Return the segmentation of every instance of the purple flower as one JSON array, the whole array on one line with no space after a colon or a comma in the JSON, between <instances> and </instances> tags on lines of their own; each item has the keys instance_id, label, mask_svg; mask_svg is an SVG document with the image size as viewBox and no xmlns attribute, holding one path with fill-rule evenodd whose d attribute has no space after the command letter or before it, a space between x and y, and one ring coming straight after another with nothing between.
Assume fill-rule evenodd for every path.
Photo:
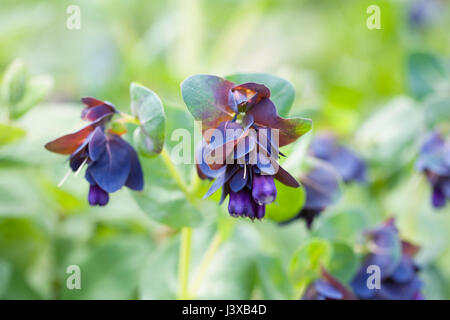
<instances>
[{"instance_id":1,"label":"purple flower","mask_svg":"<svg viewBox=\"0 0 450 320\"><path fill-rule=\"evenodd\" d=\"M194 108L204 102L195 100L190 109L194 117L202 122L204 141L197 154L197 173L203 179L216 179L204 197L208 197L221 188L222 192L221 203L230 195L228 209L231 216L238 217L247 217L253 219L262 219L265 214L265 206L275 201L277 194L274 178L291 187L299 187L298 182L286 171L278 165L278 161L280 153L278 148L293 142L310 129L311 125L310 120L298 118L294 119L284 119L279 116L275 106L270 99L270 90L262 84L252 83L246 83L239 85L218 77L205 75L195 76L187 80L197 83L203 83L209 92L202 92L206 95L211 94L211 100L207 101L205 108Z\"/></svg>"},{"instance_id":2,"label":"purple flower","mask_svg":"<svg viewBox=\"0 0 450 320\"><path fill-rule=\"evenodd\" d=\"M351 282L351 286L355 295L360 299L379 300L414 300L422 297L420 291L423 284L417 275L419 269L413 259L419 248L405 241L401 241L393 219L391 219L379 227L368 232L369 242L369 252L365 258L361 267ZM367 272L367 268L372 265L380 267L380 288L370 289L367 284L368 279L372 274Z\"/></svg>"},{"instance_id":3,"label":"purple flower","mask_svg":"<svg viewBox=\"0 0 450 320\"><path fill-rule=\"evenodd\" d=\"M253 175L252 192L252 196L255 201L260 205L264 205L269 204L275 201L277 193L277 189L276 189L273 176L269 175Z\"/></svg>"},{"instance_id":4,"label":"purple flower","mask_svg":"<svg viewBox=\"0 0 450 320\"><path fill-rule=\"evenodd\" d=\"M131 146L117 134L111 131L106 132L105 128L116 111L114 107L109 103L92 98L83 98L82 100L87 106L82 112L82 118L92 122L80 130L74 133L66 135L46 144L46 148L50 151L62 154L70 154L69 160L70 168L75 172L81 169L84 164L88 165L84 176L90 185L88 197L89 204L93 206L98 205L103 206L107 204L109 200L109 194L118 190L124 186L134 190L143 190L143 178L142 169L137 154Z\"/></svg>"},{"instance_id":5,"label":"purple flower","mask_svg":"<svg viewBox=\"0 0 450 320\"><path fill-rule=\"evenodd\" d=\"M357 155L349 149L339 144L338 143L336 137L329 133L322 133L315 137L310 146L309 153L313 156L327 162L333 166L341 176L344 182L349 183L353 181L364 183L367 179L366 165L363 160Z\"/></svg>"},{"instance_id":6,"label":"purple flower","mask_svg":"<svg viewBox=\"0 0 450 320\"><path fill-rule=\"evenodd\" d=\"M450 142L446 142L442 136L437 130L428 134L423 143L419 157L416 162L416 169L424 173L432 187L431 203L436 208L441 208L445 206L446 201L450 199Z\"/></svg>"},{"instance_id":7,"label":"purple flower","mask_svg":"<svg viewBox=\"0 0 450 320\"><path fill-rule=\"evenodd\" d=\"M352 292L348 289L336 279L323 268L321 270L321 278L311 283L307 288L301 300L355 300L355 296L351 293Z\"/></svg>"},{"instance_id":8,"label":"purple flower","mask_svg":"<svg viewBox=\"0 0 450 320\"><path fill-rule=\"evenodd\" d=\"M197 159L204 159L197 162L197 170L201 178L216 179L204 197L205 199L222 187L221 203L230 195L228 210L231 216L238 217L247 217L253 219L262 219L265 214L265 205L269 204L275 201L277 192L274 180L275 179L291 187L299 187L298 182L286 171L282 167L278 167L278 171L275 171L274 164L270 162L268 164L257 161L252 165L249 154L251 150L248 150L238 158L216 169L211 169L211 165L206 162L205 155L209 154L210 146L204 144L197 155ZM234 154L239 156L239 151L235 150ZM258 158L258 153L254 156Z\"/></svg>"},{"instance_id":9,"label":"purple flower","mask_svg":"<svg viewBox=\"0 0 450 320\"><path fill-rule=\"evenodd\" d=\"M322 165L314 167L305 175L300 178L301 183L305 189L306 195L306 199L303 207L300 211L297 216L290 220L284 222L281 224L286 224L297 219L304 219L308 228L311 229L313 221L320 213L335 202L339 195L339 184L336 172L333 168L329 168Z\"/></svg>"},{"instance_id":10,"label":"purple flower","mask_svg":"<svg viewBox=\"0 0 450 320\"><path fill-rule=\"evenodd\" d=\"M88 195L88 201L91 206L100 205L98 206L103 206L107 204L109 200L109 194L98 186L99 185L93 184L95 185L90 185L90 187Z\"/></svg>"},{"instance_id":11,"label":"purple flower","mask_svg":"<svg viewBox=\"0 0 450 320\"><path fill-rule=\"evenodd\" d=\"M410 6L409 11L409 23L413 26L420 28L425 26L431 23L435 19L439 12L442 6L440 2L436 0L414 0Z\"/></svg>"}]
</instances>

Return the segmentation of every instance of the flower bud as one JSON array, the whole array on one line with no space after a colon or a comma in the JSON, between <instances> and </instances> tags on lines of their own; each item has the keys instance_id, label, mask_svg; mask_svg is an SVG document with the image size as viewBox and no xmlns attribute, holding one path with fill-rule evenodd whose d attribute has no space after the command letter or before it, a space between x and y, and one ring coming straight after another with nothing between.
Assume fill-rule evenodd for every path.
<instances>
[{"instance_id":1,"label":"flower bud","mask_svg":"<svg viewBox=\"0 0 450 320\"><path fill-rule=\"evenodd\" d=\"M90 187L88 197L89 204L92 206L99 205L99 206L103 206L107 204L109 200L109 196L107 192L102 189L97 185L90 185Z\"/></svg>"},{"instance_id":2,"label":"flower bud","mask_svg":"<svg viewBox=\"0 0 450 320\"><path fill-rule=\"evenodd\" d=\"M276 200L277 193L277 189L276 189L273 176L269 175L262 175L254 174L253 179L252 196L256 203L260 205L269 204Z\"/></svg>"},{"instance_id":3,"label":"flower bud","mask_svg":"<svg viewBox=\"0 0 450 320\"><path fill-rule=\"evenodd\" d=\"M228 209L230 215L235 216L244 216L253 217L255 213L255 207L254 207L250 192L248 189L245 188L237 192L230 191L230 197Z\"/></svg>"}]
</instances>

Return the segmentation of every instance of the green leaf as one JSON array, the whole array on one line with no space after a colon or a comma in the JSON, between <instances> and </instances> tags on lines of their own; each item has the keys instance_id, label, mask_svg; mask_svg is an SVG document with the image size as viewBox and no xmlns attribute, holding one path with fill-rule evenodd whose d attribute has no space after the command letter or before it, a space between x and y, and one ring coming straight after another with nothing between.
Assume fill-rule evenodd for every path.
<instances>
[{"instance_id":1,"label":"green leaf","mask_svg":"<svg viewBox=\"0 0 450 320\"><path fill-rule=\"evenodd\" d=\"M250 73L248 74L242 73L240 74L236 74L230 75L225 77L226 79L235 83L236 84L240 84L248 82L253 82L263 84L269 88L271 92L271 99L277 108L279 115L283 117L287 117L294 101L295 97L295 89L291 83L286 80L270 74L260 73Z\"/></svg>"},{"instance_id":2,"label":"green leaf","mask_svg":"<svg viewBox=\"0 0 450 320\"><path fill-rule=\"evenodd\" d=\"M175 228L187 226L197 226L203 219L201 212L197 209L191 201L202 201L194 199L188 201L184 192L179 187L177 183L165 165L161 157L145 159L142 163L144 176L144 190L141 192L131 192L134 198L142 209L148 216L157 221Z\"/></svg>"},{"instance_id":3,"label":"green leaf","mask_svg":"<svg viewBox=\"0 0 450 320\"><path fill-rule=\"evenodd\" d=\"M171 299L176 299L178 282L177 281L177 265L179 250L178 242L172 241L170 243L161 246L146 259L140 281L139 288L139 298L146 300Z\"/></svg>"},{"instance_id":4,"label":"green leaf","mask_svg":"<svg viewBox=\"0 0 450 320\"><path fill-rule=\"evenodd\" d=\"M34 300L43 299L44 297L32 286L27 278L27 273L12 266L9 271L9 281L5 284L8 287L4 288L3 295L0 291L0 299L5 300Z\"/></svg>"},{"instance_id":5,"label":"green leaf","mask_svg":"<svg viewBox=\"0 0 450 320\"><path fill-rule=\"evenodd\" d=\"M356 209L347 209L345 210L341 210L334 212L327 212L319 222L314 232L315 236L328 239L334 241L344 241L349 244L355 243L359 239L362 232L365 229L369 226L368 220L364 211Z\"/></svg>"},{"instance_id":6,"label":"green leaf","mask_svg":"<svg viewBox=\"0 0 450 320\"><path fill-rule=\"evenodd\" d=\"M183 81L181 85L181 91L184 102L195 120L202 121L203 129L204 130L217 127L219 123L226 120L230 120L233 112L228 105L228 96L229 90L233 87L233 83L219 77L210 75L193 75Z\"/></svg>"},{"instance_id":7,"label":"green leaf","mask_svg":"<svg viewBox=\"0 0 450 320\"><path fill-rule=\"evenodd\" d=\"M290 274L294 284L298 288L304 287L312 280L318 277L320 273L320 266L329 264L332 254L332 246L329 241L317 238L312 238L302 244L298 250L294 254L290 266Z\"/></svg>"},{"instance_id":8,"label":"green leaf","mask_svg":"<svg viewBox=\"0 0 450 320\"><path fill-rule=\"evenodd\" d=\"M434 95L426 99L424 103L424 110L425 120L428 128L433 128L442 122L448 122L450 118L450 96L442 96Z\"/></svg>"},{"instance_id":9,"label":"green leaf","mask_svg":"<svg viewBox=\"0 0 450 320\"><path fill-rule=\"evenodd\" d=\"M343 283L348 283L354 276L359 265L359 261L353 250L348 244L342 243L337 242L332 244L332 256L326 268L330 273Z\"/></svg>"},{"instance_id":10,"label":"green leaf","mask_svg":"<svg viewBox=\"0 0 450 320\"><path fill-rule=\"evenodd\" d=\"M149 251L149 245L144 237L137 236L124 238L117 238L105 242L95 246L84 260L78 260L73 258L71 263L80 267L81 290L76 289L70 290L66 288L66 282L69 275L64 272L62 275L62 290L61 295L63 299L130 299L135 298L138 286L139 275L143 268L143 263Z\"/></svg>"},{"instance_id":11,"label":"green leaf","mask_svg":"<svg viewBox=\"0 0 450 320\"><path fill-rule=\"evenodd\" d=\"M295 188L289 187L281 183L275 179L275 183L277 190L277 197L275 202L271 204L266 206L266 218L270 219L277 222L280 222L288 220L294 217L299 213L303 206L305 201L306 196L305 191L303 187Z\"/></svg>"},{"instance_id":12,"label":"green leaf","mask_svg":"<svg viewBox=\"0 0 450 320\"><path fill-rule=\"evenodd\" d=\"M10 112L12 119L17 119L22 116L32 108L41 102L47 97L51 90L53 86L53 79L48 76L35 76L28 80L27 89L25 95L22 100L13 107L11 107Z\"/></svg>"},{"instance_id":13,"label":"green leaf","mask_svg":"<svg viewBox=\"0 0 450 320\"><path fill-rule=\"evenodd\" d=\"M251 229L241 225L237 227L235 232L232 237L219 248L218 252L214 255L213 260L207 270L203 280L199 288L196 298L212 300L217 299L234 299L232 300L250 299L251 295L256 283L256 263L258 247L257 235Z\"/></svg>"},{"instance_id":14,"label":"green leaf","mask_svg":"<svg viewBox=\"0 0 450 320\"><path fill-rule=\"evenodd\" d=\"M5 261L1 259L0 260L0 298L2 297L7 290L8 287L10 282L11 274L11 266Z\"/></svg>"},{"instance_id":15,"label":"green leaf","mask_svg":"<svg viewBox=\"0 0 450 320\"><path fill-rule=\"evenodd\" d=\"M27 68L25 64L22 60L18 59L11 63L4 75L1 88L1 95L4 102L10 107L16 105L24 96L26 91L27 81Z\"/></svg>"},{"instance_id":16,"label":"green leaf","mask_svg":"<svg viewBox=\"0 0 450 320\"><path fill-rule=\"evenodd\" d=\"M162 150L164 144L165 132L165 115L163 105L160 99L154 92L147 88L136 83L132 83L130 87L131 103L131 108L133 115L140 121L140 126L135 130L134 135L135 142L139 152L144 155L149 156L153 156L159 154Z\"/></svg>"},{"instance_id":17,"label":"green leaf","mask_svg":"<svg viewBox=\"0 0 450 320\"><path fill-rule=\"evenodd\" d=\"M392 100L385 106L379 109L371 116L363 124L356 134L356 142L360 151L368 158L376 163L384 166L384 171L379 173L383 175L404 166L406 162L411 160L417 155L417 148L415 142L422 127L422 117L421 110L417 107L412 99L404 97L397 97Z\"/></svg>"},{"instance_id":18,"label":"green leaf","mask_svg":"<svg viewBox=\"0 0 450 320\"><path fill-rule=\"evenodd\" d=\"M21 139L25 136L26 132L23 129L6 124L1 124L0 122L0 146L15 142Z\"/></svg>"},{"instance_id":19,"label":"green leaf","mask_svg":"<svg viewBox=\"0 0 450 320\"><path fill-rule=\"evenodd\" d=\"M448 76L446 71L445 66L441 60L432 54L419 52L414 52L409 55L407 60L408 76L408 81L411 92L417 98L422 99L427 95L438 90L438 86L445 80L446 76Z\"/></svg>"},{"instance_id":20,"label":"green leaf","mask_svg":"<svg viewBox=\"0 0 450 320\"><path fill-rule=\"evenodd\" d=\"M262 256L258 257L256 265L257 267L258 283L261 288L263 295L263 299L268 299L272 300L277 299L290 299L292 296L292 289L293 289L286 271L282 264L282 262L279 258L268 256Z\"/></svg>"},{"instance_id":21,"label":"green leaf","mask_svg":"<svg viewBox=\"0 0 450 320\"><path fill-rule=\"evenodd\" d=\"M35 262L37 258L43 251L47 241L44 231L38 224L29 219L21 218L5 218L0 219L0 259L7 261L16 268L21 270L25 270L31 266Z\"/></svg>"},{"instance_id":22,"label":"green leaf","mask_svg":"<svg viewBox=\"0 0 450 320\"><path fill-rule=\"evenodd\" d=\"M42 200L39 193L37 192L38 188L33 183L35 179L30 179L30 171L9 169L9 170L4 169L0 171L0 217L15 217L33 215L42 208Z\"/></svg>"}]
</instances>

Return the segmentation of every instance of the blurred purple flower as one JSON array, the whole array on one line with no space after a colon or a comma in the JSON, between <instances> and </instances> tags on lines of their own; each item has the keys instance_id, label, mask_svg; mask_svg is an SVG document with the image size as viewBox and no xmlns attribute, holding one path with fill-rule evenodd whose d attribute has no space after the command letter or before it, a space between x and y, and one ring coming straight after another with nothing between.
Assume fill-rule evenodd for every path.
<instances>
[{"instance_id":1,"label":"blurred purple flower","mask_svg":"<svg viewBox=\"0 0 450 320\"><path fill-rule=\"evenodd\" d=\"M415 165L416 169L424 173L432 187L431 203L436 208L442 208L450 198L450 142L446 142L442 136L437 130L428 134L424 141L418 158Z\"/></svg>"},{"instance_id":2,"label":"blurred purple flower","mask_svg":"<svg viewBox=\"0 0 450 320\"><path fill-rule=\"evenodd\" d=\"M110 131L105 134L105 127L117 111L110 103L101 101L93 98L83 98L82 101L86 104L86 108L82 112L82 120L93 121L77 132L63 136L46 144L45 147L50 151L61 154L70 155L69 160L70 167L72 171L76 172L80 170L84 164L88 165L84 176L90 185L88 196L89 204L93 206L98 205L103 206L107 204L109 200L109 194L118 190L124 186L124 185L134 190L143 190L143 176L141 166L137 154L131 146L117 134Z\"/></svg>"},{"instance_id":3,"label":"blurred purple flower","mask_svg":"<svg viewBox=\"0 0 450 320\"><path fill-rule=\"evenodd\" d=\"M435 19L439 12L440 8L442 4L440 0L416 0L411 3L409 10L409 22L412 26L420 28L425 26L430 23Z\"/></svg>"},{"instance_id":4,"label":"blurred purple flower","mask_svg":"<svg viewBox=\"0 0 450 320\"><path fill-rule=\"evenodd\" d=\"M349 149L339 144L335 136L329 133L321 133L315 137L310 146L309 151L310 154L315 157L325 161L332 165L341 176L344 182L347 183L354 181L362 183L367 180L366 164L361 158Z\"/></svg>"},{"instance_id":5,"label":"blurred purple flower","mask_svg":"<svg viewBox=\"0 0 450 320\"><path fill-rule=\"evenodd\" d=\"M381 226L368 232L370 253L365 257L364 262L351 282L351 286L355 295L360 299L377 300L412 300L424 298L421 293L422 281L418 278L417 273L419 269L413 259L419 248L413 244L400 240L397 229L394 224L394 220L390 219ZM380 267L380 288L370 289L367 284L368 279L372 274L367 272L367 268L372 265Z\"/></svg>"},{"instance_id":6,"label":"blurred purple flower","mask_svg":"<svg viewBox=\"0 0 450 320\"><path fill-rule=\"evenodd\" d=\"M306 192L306 199L303 207L296 217L281 223L286 224L298 219L304 219L308 228L311 229L314 221L317 216L329 206L333 204L340 194L339 185L337 174L333 168L322 165L314 166L305 176L300 177L300 181Z\"/></svg>"}]
</instances>

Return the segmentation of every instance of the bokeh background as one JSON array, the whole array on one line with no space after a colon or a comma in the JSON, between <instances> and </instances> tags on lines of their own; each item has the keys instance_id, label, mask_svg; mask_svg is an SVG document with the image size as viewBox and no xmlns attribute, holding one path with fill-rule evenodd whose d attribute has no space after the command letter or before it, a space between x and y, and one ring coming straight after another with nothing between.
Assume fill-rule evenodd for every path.
<instances>
[{"instance_id":1,"label":"bokeh background","mask_svg":"<svg viewBox=\"0 0 450 320\"><path fill-rule=\"evenodd\" d=\"M297 93L291 114L313 118L313 135L320 130L331 130L369 163L370 184L343 186L341 198L321 215L310 232L301 220L282 227L271 221L255 222L231 219L215 202L207 202L205 218L195 227L191 265L193 283L203 255L218 229L223 239L194 298L248 299L253 298L278 299L296 298L288 273L292 256L299 246L314 237L344 244L358 252L362 231L395 216L402 237L421 246L419 256L425 296L430 299L449 299L450 292L450 213L448 208L437 212L430 205L430 190L425 178L413 169L423 135L433 127L449 127L448 77L435 66L434 61L448 62L450 55L450 2L443 0L285 0L279 0L62 1L2 0L0 7L0 73L4 79L7 68L17 58L27 65L27 99L23 114L7 117L4 106L0 107L1 124L11 126L0 132L0 210L0 299L152 299L176 297L179 230L154 221L155 212L147 212L138 206L127 189L116 192L106 208L90 208L87 203L87 184L82 177L71 177L60 189L56 186L68 168L64 158L47 152L43 147L46 142L80 126L81 96L92 96L111 101L122 111L129 112L129 83L138 81L159 94L166 108L169 128L176 128L182 119L190 119L180 95L180 82L193 73L224 75L240 72L268 72L292 81ZM81 266L82 290L66 289L67 265ZM377 4L381 10L381 30L369 30L366 26L367 6ZM81 8L81 29L70 30L66 27L67 7L74 4ZM339 258L346 269L341 279L348 280L355 273L357 254ZM191 167L181 170L191 173Z\"/></svg>"}]
</instances>

